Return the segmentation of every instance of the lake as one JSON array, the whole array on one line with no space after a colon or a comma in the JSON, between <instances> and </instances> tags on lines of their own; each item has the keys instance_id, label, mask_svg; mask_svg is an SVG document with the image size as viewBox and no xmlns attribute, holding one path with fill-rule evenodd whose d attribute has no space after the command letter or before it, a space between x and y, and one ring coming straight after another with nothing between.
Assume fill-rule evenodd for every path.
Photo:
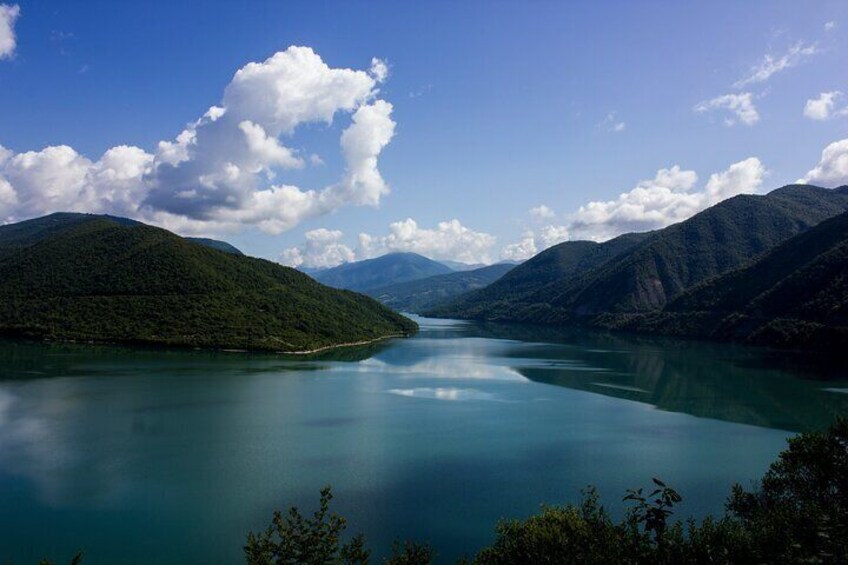
<instances>
[{"instance_id":1,"label":"lake","mask_svg":"<svg viewBox=\"0 0 848 565\"><path fill-rule=\"evenodd\" d=\"M444 563L490 542L499 517L525 517L546 504L579 501L581 488L593 483L610 509L620 516L624 491L660 477L684 495L680 516L720 513L733 482L748 484L763 473L794 432L826 426L838 414L848 414L848 380L842 369L814 358L743 347L519 326L420 319L420 334L362 349L338 350L317 359L255 354L134 349L120 347L0 342L0 561L28 564L46 556L65 564L78 549L86 552L85 564L238 563L246 532L267 527L274 510L294 504L311 513L322 485L334 486L333 508L348 518L351 532L364 532L376 555L384 555L395 537L430 541Z\"/></svg>"}]
</instances>

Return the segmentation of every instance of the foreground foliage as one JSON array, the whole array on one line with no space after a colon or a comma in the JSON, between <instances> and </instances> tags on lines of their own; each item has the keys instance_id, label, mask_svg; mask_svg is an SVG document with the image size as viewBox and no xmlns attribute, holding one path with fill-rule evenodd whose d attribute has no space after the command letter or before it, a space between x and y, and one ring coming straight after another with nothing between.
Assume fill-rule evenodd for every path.
<instances>
[{"instance_id":1,"label":"foreground foliage","mask_svg":"<svg viewBox=\"0 0 848 565\"><path fill-rule=\"evenodd\" d=\"M296 507L291 507L286 515L276 511L271 524L265 532L248 534L244 550L248 565L291 565L368 564L371 553L365 546L364 536L358 534L343 544L341 537L346 527L346 519L334 513L329 513L329 504L333 497L329 486L321 490L319 509L310 518L304 517ZM408 542L403 545L397 544L393 549L393 555L384 562L393 565L414 565L430 563L433 557L432 551L427 546Z\"/></svg>"},{"instance_id":2,"label":"foreground foliage","mask_svg":"<svg viewBox=\"0 0 848 565\"><path fill-rule=\"evenodd\" d=\"M505 520L497 524L495 542L466 563L482 565L549 564L650 564L813 563L830 564L845 563L848 552L848 419L842 418L824 432L806 433L789 440L789 445L752 491L736 484L727 503L727 512L720 518L707 517L700 522L672 520L674 508L683 498L673 489L656 478L650 493L640 489L628 491L623 500L631 505L624 519L615 522L600 503L598 493L590 486L579 505L545 506L540 513L523 520ZM248 565L307 564L368 564L371 555L361 534L342 543L345 519L328 511L332 497L329 487L322 491L319 510L310 518L304 518L295 507L285 516L277 512L268 531L248 536L245 552ZM393 553L384 563L395 565L421 565L433 562L434 554L430 547L409 542L395 545Z\"/></svg>"}]
</instances>

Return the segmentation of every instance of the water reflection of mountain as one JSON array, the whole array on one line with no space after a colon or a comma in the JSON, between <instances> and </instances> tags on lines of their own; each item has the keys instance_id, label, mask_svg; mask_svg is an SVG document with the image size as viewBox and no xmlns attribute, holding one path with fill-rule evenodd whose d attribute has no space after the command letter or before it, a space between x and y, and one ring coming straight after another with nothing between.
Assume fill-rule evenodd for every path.
<instances>
[{"instance_id":1,"label":"water reflection of mountain","mask_svg":"<svg viewBox=\"0 0 848 565\"><path fill-rule=\"evenodd\" d=\"M848 415L848 394L833 391L848 387L842 365L829 360L798 353L776 352L765 349L671 339L590 332L572 329L482 324L475 329L477 334L495 338L540 343L532 352L533 362L527 363L528 351L518 347L506 355L513 357L517 371L530 380L655 405L658 409L747 424L796 431L824 427L839 415Z\"/></svg>"},{"instance_id":2,"label":"water reflection of mountain","mask_svg":"<svg viewBox=\"0 0 848 565\"><path fill-rule=\"evenodd\" d=\"M358 361L374 355L375 350L359 351L354 348L340 353L335 358L329 355L323 356L294 357L267 353L174 349L146 347L129 347L117 345L97 345L66 343L50 343L22 340L0 340L0 380L27 379L47 377L83 377L106 376L114 377L136 374L165 374L176 377L207 372L239 374L248 373L289 371L318 370L325 368L320 361L351 360Z\"/></svg>"}]
</instances>

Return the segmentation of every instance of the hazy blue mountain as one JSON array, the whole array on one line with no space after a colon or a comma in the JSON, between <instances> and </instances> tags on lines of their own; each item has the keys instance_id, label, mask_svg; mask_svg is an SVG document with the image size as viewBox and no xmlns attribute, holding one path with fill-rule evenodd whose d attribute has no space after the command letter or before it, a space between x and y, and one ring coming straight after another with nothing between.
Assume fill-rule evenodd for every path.
<instances>
[{"instance_id":1,"label":"hazy blue mountain","mask_svg":"<svg viewBox=\"0 0 848 565\"><path fill-rule=\"evenodd\" d=\"M453 299L467 292L487 286L507 273L516 266L509 264L500 263L472 270L449 273L386 286L369 290L365 292L398 312L407 312L420 313L437 305Z\"/></svg>"},{"instance_id":2,"label":"hazy blue mountain","mask_svg":"<svg viewBox=\"0 0 848 565\"><path fill-rule=\"evenodd\" d=\"M511 320L548 323L575 321L591 322L597 317L623 316L659 310L687 290L708 279L739 267L790 238L848 209L848 186L831 190L807 185L789 185L765 195L743 195L726 200L678 224L646 234L629 234L601 244L586 242L568 242L545 251L515 269L492 285L462 297L451 305L434 308L431 314L451 317Z\"/></svg>"},{"instance_id":3,"label":"hazy blue mountain","mask_svg":"<svg viewBox=\"0 0 848 565\"><path fill-rule=\"evenodd\" d=\"M164 230L136 222L100 216L58 215L0 227L0 334L36 338L159 344L167 345L299 351L413 332L415 324L368 297L323 286L302 273L271 262L209 248Z\"/></svg>"},{"instance_id":4,"label":"hazy blue mountain","mask_svg":"<svg viewBox=\"0 0 848 565\"><path fill-rule=\"evenodd\" d=\"M313 278L324 284L336 288L361 291L382 287L387 285L405 282L453 272L450 268L440 263L414 253L391 253L377 258L349 263L312 273Z\"/></svg>"},{"instance_id":5,"label":"hazy blue mountain","mask_svg":"<svg viewBox=\"0 0 848 565\"><path fill-rule=\"evenodd\" d=\"M458 272L475 270L488 266L481 263L470 264L457 261L449 260L440 260L439 262L454 271L458 271Z\"/></svg>"}]
</instances>

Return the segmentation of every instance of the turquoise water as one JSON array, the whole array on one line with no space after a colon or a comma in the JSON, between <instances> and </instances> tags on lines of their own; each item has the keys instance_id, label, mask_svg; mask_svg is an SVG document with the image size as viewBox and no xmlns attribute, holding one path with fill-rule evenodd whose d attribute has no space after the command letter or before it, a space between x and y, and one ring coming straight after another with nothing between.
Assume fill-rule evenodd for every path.
<instances>
[{"instance_id":1,"label":"turquoise water","mask_svg":"<svg viewBox=\"0 0 848 565\"><path fill-rule=\"evenodd\" d=\"M718 513L733 482L748 483L763 473L793 432L825 426L837 414L848 414L848 378L812 357L792 357L755 349L451 321L421 320L423 330L415 337L361 350L339 351L319 359L286 359L277 356L0 342L0 562L33 563L45 555L65 563L76 550L86 550L85 565L124 563L239 563L245 533L266 527L274 509L296 504L311 511L324 484L334 485L334 508L348 518L352 531L365 533L377 556L385 553L395 537L431 541L444 563L491 541L498 517L525 517L544 503L576 502L587 483L597 485L606 504L620 513L623 491L661 477L684 495L682 515Z\"/></svg>"}]
</instances>

